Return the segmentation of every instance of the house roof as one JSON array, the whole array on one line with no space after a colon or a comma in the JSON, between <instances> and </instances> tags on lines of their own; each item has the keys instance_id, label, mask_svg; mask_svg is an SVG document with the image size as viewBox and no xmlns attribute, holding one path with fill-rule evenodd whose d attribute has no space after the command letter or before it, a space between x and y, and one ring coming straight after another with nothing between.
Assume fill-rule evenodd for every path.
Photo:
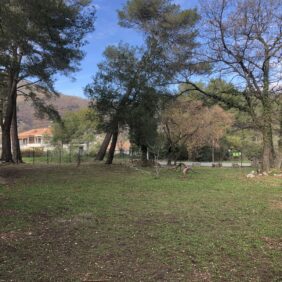
<instances>
[{"instance_id":1,"label":"house roof","mask_svg":"<svg viewBox=\"0 0 282 282\"><path fill-rule=\"evenodd\" d=\"M19 139L28 138L28 137L45 136L52 136L52 129L49 127L45 128L42 128L34 129L20 133L19 134Z\"/></svg>"}]
</instances>

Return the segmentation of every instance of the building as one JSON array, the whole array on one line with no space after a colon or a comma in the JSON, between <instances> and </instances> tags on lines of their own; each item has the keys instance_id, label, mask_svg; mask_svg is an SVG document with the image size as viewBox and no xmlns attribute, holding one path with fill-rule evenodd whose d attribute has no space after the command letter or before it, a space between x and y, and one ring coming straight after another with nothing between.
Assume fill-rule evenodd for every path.
<instances>
[{"instance_id":1,"label":"building","mask_svg":"<svg viewBox=\"0 0 282 282\"><path fill-rule=\"evenodd\" d=\"M128 139L124 139L121 137L120 139L119 137L117 144L115 152L115 154L119 154L124 155L122 154L128 155L130 154L131 144L129 140ZM109 146L110 148L110 145Z\"/></svg>"},{"instance_id":2,"label":"building","mask_svg":"<svg viewBox=\"0 0 282 282\"><path fill-rule=\"evenodd\" d=\"M52 129L49 127L45 128L42 128L34 129L20 133L19 136L19 140L22 151L30 148L41 148L45 150L51 147L50 141L52 137Z\"/></svg>"},{"instance_id":3,"label":"building","mask_svg":"<svg viewBox=\"0 0 282 282\"><path fill-rule=\"evenodd\" d=\"M18 135L21 150L27 150L36 148L41 149L45 151L55 149L55 145L50 143L53 136L52 129L51 127L42 128L32 129L28 131L22 132ZM128 138L125 134L120 134L116 146L115 154L127 155L130 153L130 149L131 145ZM104 134L97 134L95 137L96 140L93 142L75 143L71 145L69 144L64 144L62 148L68 150L70 149L70 146L74 148L83 148L83 151L88 152L91 146L93 145L102 143L104 138ZM0 152L1 150L1 141L0 139ZM110 143L109 146L110 148Z\"/></svg>"}]
</instances>

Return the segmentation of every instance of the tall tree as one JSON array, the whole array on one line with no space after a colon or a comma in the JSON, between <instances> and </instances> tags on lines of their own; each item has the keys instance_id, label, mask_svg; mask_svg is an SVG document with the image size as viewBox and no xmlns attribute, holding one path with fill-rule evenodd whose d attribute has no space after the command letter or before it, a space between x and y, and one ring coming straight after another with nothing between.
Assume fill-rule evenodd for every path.
<instances>
[{"instance_id":1,"label":"tall tree","mask_svg":"<svg viewBox=\"0 0 282 282\"><path fill-rule=\"evenodd\" d=\"M107 133L98 156L104 156L110 141L109 136L113 136L107 162L108 164L112 163L117 138L120 129L126 126L130 127L131 136L138 136L139 141L138 146L147 146L144 143L144 137L141 145L141 135L144 136L144 130L155 130L156 128L151 127L149 123L145 124L145 121L150 119L144 117L149 111L142 111L142 117L136 114L146 107L156 108L155 99L157 91L153 86L155 81L154 75L149 58L147 53L140 49L121 44L118 47L114 46L109 46L104 53L105 60L98 66L99 70L92 83L86 87L86 93L91 99L100 117L102 128ZM152 118L152 114L150 111L150 117Z\"/></svg>"},{"instance_id":2,"label":"tall tree","mask_svg":"<svg viewBox=\"0 0 282 282\"><path fill-rule=\"evenodd\" d=\"M144 85L140 85L138 96L136 100L132 104L129 111L128 116L128 121L127 121L129 128L130 142L141 148L141 160L143 166L147 166L148 162L148 154L150 157L151 150L154 146L157 138L157 131L159 119L159 115L161 104L162 92L158 91L153 87L147 87Z\"/></svg>"},{"instance_id":3,"label":"tall tree","mask_svg":"<svg viewBox=\"0 0 282 282\"><path fill-rule=\"evenodd\" d=\"M1 21L0 54L0 70L7 81L6 106L2 128L2 160L9 162L12 160L10 133L16 102L19 82L28 78L33 81L38 83L53 93L55 93L53 86L53 75L58 72L67 74L76 70L79 62L84 57L81 48L86 42L85 35L93 29L95 11L94 7L90 8L91 1L78 0L76 1L52 0L43 1L29 0L25 1L17 0L9 0L1 3L0 18L6 21Z\"/></svg>"},{"instance_id":4,"label":"tall tree","mask_svg":"<svg viewBox=\"0 0 282 282\"><path fill-rule=\"evenodd\" d=\"M85 90L86 95L91 99L92 105L96 108L100 122L100 129L106 133L105 139L100 149L99 156L102 160L106 153L109 144L112 138L110 150L108 157L107 163L111 163L114 156L114 152L118 136L119 128L126 124L126 109L129 102L136 94L135 86L137 78L136 74L137 66L136 54L137 50L126 45L121 45L117 47L113 46L107 47L104 52L104 61L98 65L99 70L94 78L92 83L87 86Z\"/></svg>"},{"instance_id":5,"label":"tall tree","mask_svg":"<svg viewBox=\"0 0 282 282\"><path fill-rule=\"evenodd\" d=\"M202 8L204 23L204 37L208 48L203 55L206 59L214 65L214 71L220 71L221 75L233 80L237 85L245 102L245 106L252 119L255 126L261 131L263 138L263 166L265 170L269 170L274 164L275 155L273 141L273 115L275 108L275 103L280 103L281 90L279 86L282 78L279 68L282 57L282 9L280 0L274 0L270 1L262 0L243 0L234 2L225 0L203 2Z\"/></svg>"}]
</instances>

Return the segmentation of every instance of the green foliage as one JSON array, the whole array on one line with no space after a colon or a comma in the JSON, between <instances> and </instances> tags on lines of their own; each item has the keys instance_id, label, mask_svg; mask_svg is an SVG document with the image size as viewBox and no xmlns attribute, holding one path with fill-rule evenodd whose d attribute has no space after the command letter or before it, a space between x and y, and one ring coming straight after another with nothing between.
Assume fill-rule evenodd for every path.
<instances>
[{"instance_id":1,"label":"green foliage","mask_svg":"<svg viewBox=\"0 0 282 282\"><path fill-rule=\"evenodd\" d=\"M134 28L142 32L145 36L147 49L151 56L155 58L154 64L160 75L166 77L166 81L162 81L163 85L171 82L178 83L183 78L179 74L181 73L188 77L192 75L207 73L210 68L208 64L198 61L194 53L200 45L196 40L198 33L196 25L200 17L196 10L188 9L182 10L180 6L173 3L169 0L155 0L151 1L145 0L129 0L119 13L120 25L129 28Z\"/></svg>"},{"instance_id":2,"label":"green foliage","mask_svg":"<svg viewBox=\"0 0 282 282\"><path fill-rule=\"evenodd\" d=\"M7 88L5 92L5 97L6 101L3 126L5 127L3 138L7 141L3 142L3 158L7 161L11 161L11 152L9 136L13 115L13 110L16 106L18 93L24 96L27 100L31 100L38 113L47 115L51 119L58 120L59 116L56 110L45 101L51 95L58 95L53 87L55 74L59 73L66 75L78 70L79 62L85 56L82 47L87 43L86 36L89 32L94 31L95 9L90 0L66 1L48 0L44 1L30 0L5 0L1 1L0 18L0 73L3 80L7 82ZM40 88L45 91L41 91L39 96L35 88Z\"/></svg>"},{"instance_id":3,"label":"green foliage","mask_svg":"<svg viewBox=\"0 0 282 282\"><path fill-rule=\"evenodd\" d=\"M136 95L138 90L136 86L137 82L137 71L138 67L137 50L127 45L119 45L118 47L112 46L107 47L104 53L104 61L98 65L99 70L94 78L92 83L85 88L86 95L91 99L93 106L97 111L98 116L100 120L100 127L105 131L110 130L118 124L122 127L126 122L127 108L129 103L133 100Z\"/></svg>"},{"instance_id":4,"label":"green foliage","mask_svg":"<svg viewBox=\"0 0 282 282\"><path fill-rule=\"evenodd\" d=\"M128 115L128 121L130 137L131 142L139 146L143 145L149 147L154 145L157 135L158 119L156 115L159 98L157 94L153 88L143 89L143 90L139 95L138 100L134 102L130 111Z\"/></svg>"},{"instance_id":5,"label":"green foliage","mask_svg":"<svg viewBox=\"0 0 282 282\"><path fill-rule=\"evenodd\" d=\"M241 151L246 158L250 160L254 158L260 158L262 152L261 139L254 131L250 130L245 130L243 131L239 131L227 134L224 141L226 147L227 147Z\"/></svg>"},{"instance_id":6,"label":"green foliage","mask_svg":"<svg viewBox=\"0 0 282 282\"><path fill-rule=\"evenodd\" d=\"M53 142L56 143L59 141L63 143L76 143L76 144L94 141L95 139L95 134L97 130L97 122L97 116L94 110L88 109L83 109L76 112L67 112L60 123L55 123L53 126Z\"/></svg>"},{"instance_id":7,"label":"green foliage","mask_svg":"<svg viewBox=\"0 0 282 282\"><path fill-rule=\"evenodd\" d=\"M1 28L0 49L6 52L0 53L0 66L3 66L7 72L14 70L19 71L19 79L25 79L26 77L39 79L42 84L47 87L51 87L51 76L59 71L66 73L76 70L78 62L82 59L83 53L80 48L86 43L84 35L93 30L93 22L95 10L89 7L90 1L52 1L54 0L40 1L31 0L23 1L17 0L15 1L7 1L4 5L1 17L6 19L2 23Z\"/></svg>"},{"instance_id":8,"label":"green foliage","mask_svg":"<svg viewBox=\"0 0 282 282\"><path fill-rule=\"evenodd\" d=\"M85 90L87 95L93 102L93 106L97 111L100 121L100 126L104 131L115 130L116 127L123 128L129 127L131 140L139 146L143 145L146 146L153 141L157 128L157 112L160 98L163 94L162 87L156 87L153 79L154 71L151 67L152 66L147 53L142 50L122 44L118 46L108 46L104 53L105 60L99 66L99 70L94 79L92 84L88 85Z\"/></svg>"},{"instance_id":9,"label":"green foliage","mask_svg":"<svg viewBox=\"0 0 282 282\"><path fill-rule=\"evenodd\" d=\"M199 17L196 10L181 10L180 6L173 4L168 0L132 0L127 2L123 9L118 12L121 26L129 28L137 28L156 38L164 43L168 41L178 43L188 43L190 46L193 42L193 28Z\"/></svg>"}]
</instances>

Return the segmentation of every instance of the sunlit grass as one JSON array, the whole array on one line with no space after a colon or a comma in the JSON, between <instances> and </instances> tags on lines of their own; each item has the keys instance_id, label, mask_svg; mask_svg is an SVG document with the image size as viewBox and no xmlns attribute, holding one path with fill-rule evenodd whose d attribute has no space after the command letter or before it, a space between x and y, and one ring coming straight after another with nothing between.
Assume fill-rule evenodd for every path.
<instances>
[{"instance_id":1,"label":"sunlit grass","mask_svg":"<svg viewBox=\"0 0 282 282\"><path fill-rule=\"evenodd\" d=\"M14 171L14 183L0 188L1 214L1 257L0 280L33 281L79 281L83 280L138 281L240 281L277 281L282 277L281 224L282 180L274 177L247 180L245 176L247 171L239 169L227 169L197 168L187 178L183 178L180 172L163 169L158 180L152 174L139 172L120 164L109 167L100 164L84 165L78 168L71 164L58 166L32 166L6 167L1 173Z\"/></svg>"}]
</instances>

